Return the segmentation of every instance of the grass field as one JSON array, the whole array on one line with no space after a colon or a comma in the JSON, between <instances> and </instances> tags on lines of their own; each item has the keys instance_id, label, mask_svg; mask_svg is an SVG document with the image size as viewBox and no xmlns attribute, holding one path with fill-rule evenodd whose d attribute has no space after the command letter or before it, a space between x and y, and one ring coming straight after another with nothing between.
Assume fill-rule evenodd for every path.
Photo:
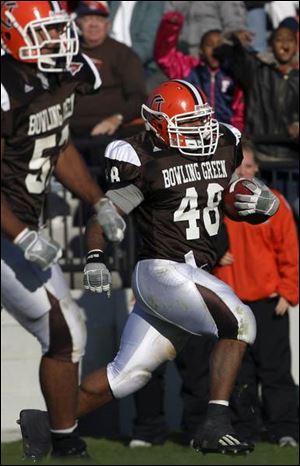
<instances>
[{"instance_id":1,"label":"grass field","mask_svg":"<svg viewBox=\"0 0 300 466\"><path fill-rule=\"evenodd\" d=\"M148 448L129 449L125 442L100 439L86 439L88 444L90 454L92 458L88 460L56 461L48 459L38 463L43 465L60 464L70 464L74 465L78 464L93 465L195 465L199 464L204 465L295 465L299 464L298 455L298 448L279 448L278 446L265 443L259 443L253 453L247 456L242 456L236 457L213 454L203 455L194 451L188 447L184 447L172 441L165 442L165 445ZM31 462L22 460L22 446L20 441L18 442L6 443L1 445L1 465L21 465L32 464Z\"/></svg>"}]
</instances>

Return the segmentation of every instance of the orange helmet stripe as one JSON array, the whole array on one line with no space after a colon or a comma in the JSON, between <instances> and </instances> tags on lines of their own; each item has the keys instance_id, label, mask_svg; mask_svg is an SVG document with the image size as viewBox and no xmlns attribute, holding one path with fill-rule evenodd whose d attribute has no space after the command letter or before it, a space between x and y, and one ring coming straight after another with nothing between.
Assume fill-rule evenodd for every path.
<instances>
[{"instance_id":1,"label":"orange helmet stripe","mask_svg":"<svg viewBox=\"0 0 300 466\"><path fill-rule=\"evenodd\" d=\"M182 80L175 80L173 81L178 82L180 83L191 92L193 97L194 97L195 103L197 105L204 105L206 102L205 96L203 92L198 89L197 87L190 83L186 81Z\"/></svg>"}]
</instances>

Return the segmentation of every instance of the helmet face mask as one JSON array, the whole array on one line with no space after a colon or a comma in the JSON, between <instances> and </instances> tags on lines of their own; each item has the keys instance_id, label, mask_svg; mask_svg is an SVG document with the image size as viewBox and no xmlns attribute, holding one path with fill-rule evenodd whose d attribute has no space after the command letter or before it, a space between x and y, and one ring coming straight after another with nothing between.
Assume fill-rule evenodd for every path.
<instances>
[{"instance_id":1,"label":"helmet face mask","mask_svg":"<svg viewBox=\"0 0 300 466\"><path fill-rule=\"evenodd\" d=\"M201 108L197 109L195 105L195 112L176 115L170 120L171 124L168 126L168 130L170 143L170 147L178 149L180 153L186 155L201 156L206 157L214 154L219 138L219 125L217 120L210 118L213 113L213 109L206 104Z\"/></svg>"},{"instance_id":2,"label":"helmet face mask","mask_svg":"<svg viewBox=\"0 0 300 466\"><path fill-rule=\"evenodd\" d=\"M165 142L169 147L178 149L181 154L202 157L208 157L214 154L219 140L219 124L217 120L212 118L214 112L207 102L203 93L196 87L184 81L179 80L175 80L164 83L153 91L148 100L150 106L142 105L142 116L146 123L147 127L155 132L156 136Z\"/></svg>"},{"instance_id":3,"label":"helmet face mask","mask_svg":"<svg viewBox=\"0 0 300 466\"><path fill-rule=\"evenodd\" d=\"M1 16L5 16L6 25L1 32L1 44L5 51L12 55L18 60L30 63L36 63L40 71L47 72L60 72L68 70L73 58L79 51L79 43L77 29L73 19L64 10L50 11L45 4L48 4L52 2L16 2L16 7L12 10L6 7L2 8ZM27 18L30 20L24 23L21 19L24 6L19 4L28 4Z\"/></svg>"}]
</instances>

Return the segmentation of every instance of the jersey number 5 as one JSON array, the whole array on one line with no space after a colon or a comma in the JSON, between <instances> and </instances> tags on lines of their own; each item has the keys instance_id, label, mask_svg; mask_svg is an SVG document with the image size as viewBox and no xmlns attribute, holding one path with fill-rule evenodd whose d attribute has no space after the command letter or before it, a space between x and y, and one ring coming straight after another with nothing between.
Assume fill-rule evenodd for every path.
<instances>
[{"instance_id":1,"label":"jersey number 5","mask_svg":"<svg viewBox=\"0 0 300 466\"><path fill-rule=\"evenodd\" d=\"M31 172L26 177L25 182L28 192L32 194L41 194L45 189L50 176L52 167L51 164L51 155L55 151L60 151L60 147L68 140L69 134L69 129L67 124L62 130L60 139L57 143L57 136L54 134L41 138L36 139L35 141L33 153L29 163L28 167Z\"/></svg>"},{"instance_id":2,"label":"jersey number 5","mask_svg":"<svg viewBox=\"0 0 300 466\"><path fill-rule=\"evenodd\" d=\"M200 229L197 222L200 218L200 210L198 206L198 194L195 188L191 187L186 189L186 195L182 200L178 209L174 214L173 222L188 221L188 228L186 228L186 236L187 240L194 240L200 238ZM219 183L210 183L207 188L207 204L203 211L203 222L206 230L210 237L217 234L219 229L220 217L218 206L221 200L223 188Z\"/></svg>"}]
</instances>

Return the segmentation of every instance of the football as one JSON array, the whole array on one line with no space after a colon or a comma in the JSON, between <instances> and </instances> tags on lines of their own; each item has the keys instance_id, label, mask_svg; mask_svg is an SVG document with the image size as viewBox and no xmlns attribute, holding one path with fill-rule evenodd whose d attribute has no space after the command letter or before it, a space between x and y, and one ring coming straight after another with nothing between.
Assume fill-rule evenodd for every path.
<instances>
[{"instance_id":1,"label":"football","mask_svg":"<svg viewBox=\"0 0 300 466\"><path fill-rule=\"evenodd\" d=\"M235 196L237 194L242 194L253 195L252 191L243 183L246 181L252 183L255 187L256 185L252 179L251 181L245 178L239 178L239 179L228 185L223 192L223 197L222 195L224 211L227 216L232 220L242 222L240 221L245 221L252 224L257 224L262 223L268 219L269 217L263 214L251 214L243 217L238 214L238 211L234 205L236 201Z\"/></svg>"}]
</instances>

